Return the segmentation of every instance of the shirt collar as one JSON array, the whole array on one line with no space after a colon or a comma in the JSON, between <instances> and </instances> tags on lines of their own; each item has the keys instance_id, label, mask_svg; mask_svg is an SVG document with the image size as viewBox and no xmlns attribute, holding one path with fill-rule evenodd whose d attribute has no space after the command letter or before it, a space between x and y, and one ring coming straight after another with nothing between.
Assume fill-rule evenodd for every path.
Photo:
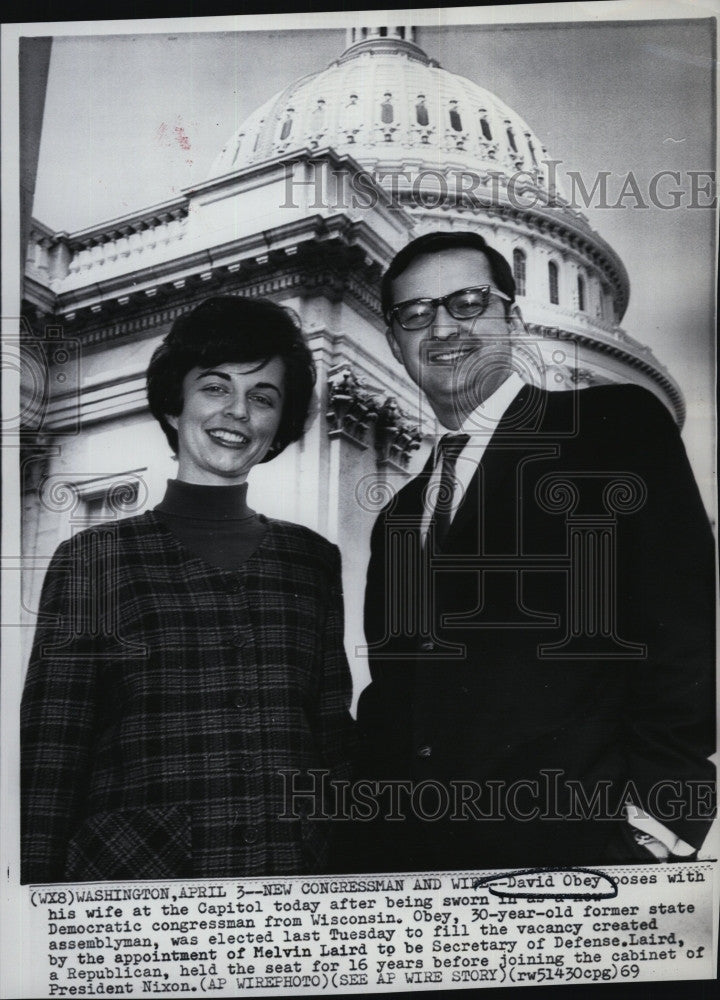
<instances>
[{"instance_id":1,"label":"shirt collar","mask_svg":"<svg viewBox=\"0 0 720 1000\"><path fill-rule=\"evenodd\" d=\"M525 384L518 372L512 372L504 382L466 418L458 432L476 436L487 437L488 433L492 433L518 394Z\"/></svg>"},{"instance_id":2,"label":"shirt collar","mask_svg":"<svg viewBox=\"0 0 720 1000\"><path fill-rule=\"evenodd\" d=\"M189 483L178 479L167 481L167 489L163 500L155 509L171 515L205 521L238 520L253 516L254 512L247 506L248 482L226 486Z\"/></svg>"}]
</instances>

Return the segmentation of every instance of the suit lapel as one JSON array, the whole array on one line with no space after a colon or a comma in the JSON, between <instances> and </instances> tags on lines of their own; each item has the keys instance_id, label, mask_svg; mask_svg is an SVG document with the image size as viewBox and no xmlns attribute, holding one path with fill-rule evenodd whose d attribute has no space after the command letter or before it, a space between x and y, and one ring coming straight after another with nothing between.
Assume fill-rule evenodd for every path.
<instances>
[{"instance_id":1,"label":"suit lapel","mask_svg":"<svg viewBox=\"0 0 720 1000\"><path fill-rule=\"evenodd\" d=\"M542 427L548 398L551 394L532 385L525 385L509 406L489 441L477 470L470 480L470 484L453 520L446 541L446 548L452 547L453 539L466 533L473 524L477 530L482 489L492 489L495 493L506 488L508 478L515 473L519 460L537 440L536 434ZM422 518L424 499L424 492L433 470L434 448L420 473L402 489L396 504L389 513L393 516L407 517L412 515Z\"/></svg>"},{"instance_id":2,"label":"suit lapel","mask_svg":"<svg viewBox=\"0 0 720 1000\"><path fill-rule=\"evenodd\" d=\"M390 517L405 517L414 516L420 518L422 517L424 501L424 492L433 470L433 460L436 449L433 447L422 470L409 482L404 486L398 495L396 501L388 511Z\"/></svg>"},{"instance_id":3,"label":"suit lapel","mask_svg":"<svg viewBox=\"0 0 720 1000\"><path fill-rule=\"evenodd\" d=\"M482 511L484 507L482 490L492 490L494 494L507 490L509 477L515 474L520 459L527 451L542 423L546 393L532 385L524 385L503 416L486 447L482 458L451 524L446 541L446 549L452 548L455 539L465 537L470 530L478 531ZM514 497L514 490L510 490L510 495Z\"/></svg>"}]
</instances>

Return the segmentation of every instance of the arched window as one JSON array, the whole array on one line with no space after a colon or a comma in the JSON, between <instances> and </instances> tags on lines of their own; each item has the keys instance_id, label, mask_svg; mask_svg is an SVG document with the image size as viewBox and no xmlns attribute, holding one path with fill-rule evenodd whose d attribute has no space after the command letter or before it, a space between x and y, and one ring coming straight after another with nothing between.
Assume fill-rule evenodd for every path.
<instances>
[{"instance_id":1,"label":"arched window","mask_svg":"<svg viewBox=\"0 0 720 1000\"><path fill-rule=\"evenodd\" d=\"M289 107L286 111L286 117L283 122L280 136L280 140L282 141L288 138L291 133L293 125L293 115L294 109Z\"/></svg>"},{"instance_id":2,"label":"arched window","mask_svg":"<svg viewBox=\"0 0 720 1000\"><path fill-rule=\"evenodd\" d=\"M506 130L508 141L512 151L516 154L518 151L514 134L512 127L509 123Z\"/></svg>"},{"instance_id":3,"label":"arched window","mask_svg":"<svg viewBox=\"0 0 720 1000\"><path fill-rule=\"evenodd\" d=\"M492 131L484 108L479 109L480 117L480 127L483 138L487 141L492 141Z\"/></svg>"},{"instance_id":4,"label":"arched window","mask_svg":"<svg viewBox=\"0 0 720 1000\"><path fill-rule=\"evenodd\" d=\"M462 125L460 113L457 109L457 101L453 100L450 101L449 116L450 125L453 130L458 132L462 131Z\"/></svg>"},{"instance_id":5,"label":"arched window","mask_svg":"<svg viewBox=\"0 0 720 1000\"><path fill-rule=\"evenodd\" d=\"M553 304L559 304L559 277L558 266L554 261L550 261L548 265L549 294L550 302Z\"/></svg>"},{"instance_id":6,"label":"arched window","mask_svg":"<svg viewBox=\"0 0 720 1000\"><path fill-rule=\"evenodd\" d=\"M603 282L601 289L601 315L602 319L612 323L613 317L613 310L611 293L608 285Z\"/></svg>"},{"instance_id":7,"label":"arched window","mask_svg":"<svg viewBox=\"0 0 720 1000\"><path fill-rule=\"evenodd\" d=\"M429 125L429 116L427 107L425 102L426 100L424 93L417 96L417 102L415 106L416 118L417 124L423 127Z\"/></svg>"},{"instance_id":8,"label":"arched window","mask_svg":"<svg viewBox=\"0 0 720 1000\"><path fill-rule=\"evenodd\" d=\"M318 97L316 106L313 110L312 115L312 124L315 129L320 128L323 126L325 119L325 114L326 110L325 105L325 100Z\"/></svg>"},{"instance_id":9,"label":"arched window","mask_svg":"<svg viewBox=\"0 0 720 1000\"><path fill-rule=\"evenodd\" d=\"M586 296L585 281L582 275L579 274L577 280L578 310L584 312L586 309Z\"/></svg>"},{"instance_id":10,"label":"arched window","mask_svg":"<svg viewBox=\"0 0 720 1000\"><path fill-rule=\"evenodd\" d=\"M389 124L393 122L394 118L394 111L392 101L392 95L389 91L384 94L384 99L380 106L381 116L381 122L384 124Z\"/></svg>"},{"instance_id":11,"label":"arched window","mask_svg":"<svg viewBox=\"0 0 720 1000\"><path fill-rule=\"evenodd\" d=\"M526 255L521 249L517 248L513 250L513 275L516 286L516 294L522 296L526 295Z\"/></svg>"},{"instance_id":12,"label":"arched window","mask_svg":"<svg viewBox=\"0 0 720 1000\"><path fill-rule=\"evenodd\" d=\"M533 143L529 131L526 134L527 143L531 158L534 166L537 167L538 165L537 159Z\"/></svg>"},{"instance_id":13,"label":"arched window","mask_svg":"<svg viewBox=\"0 0 720 1000\"><path fill-rule=\"evenodd\" d=\"M234 166L237 160L241 150L245 136L242 132L237 139L236 147L231 166Z\"/></svg>"}]
</instances>

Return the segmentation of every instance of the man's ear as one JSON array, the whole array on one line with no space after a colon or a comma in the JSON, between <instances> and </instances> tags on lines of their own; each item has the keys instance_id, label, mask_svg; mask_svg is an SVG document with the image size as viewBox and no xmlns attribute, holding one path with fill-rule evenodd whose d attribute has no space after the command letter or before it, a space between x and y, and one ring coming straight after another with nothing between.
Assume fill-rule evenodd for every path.
<instances>
[{"instance_id":1,"label":"man's ear","mask_svg":"<svg viewBox=\"0 0 720 1000\"><path fill-rule=\"evenodd\" d=\"M386 338L391 351L395 359L401 364L403 364L403 358L397 341L392 331L391 327L386 327Z\"/></svg>"}]
</instances>

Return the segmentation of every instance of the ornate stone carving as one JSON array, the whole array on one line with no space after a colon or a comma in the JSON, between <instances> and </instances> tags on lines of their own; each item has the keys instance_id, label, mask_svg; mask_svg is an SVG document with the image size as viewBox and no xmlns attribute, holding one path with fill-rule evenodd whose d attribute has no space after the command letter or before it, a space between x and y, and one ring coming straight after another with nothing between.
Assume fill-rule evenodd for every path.
<instances>
[{"instance_id":1,"label":"ornate stone carving","mask_svg":"<svg viewBox=\"0 0 720 1000\"><path fill-rule=\"evenodd\" d=\"M328 408L326 414L329 427L329 438L342 437L363 447L367 447L366 437L369 428L378 418L378 407L375 397L367 391L362 380L355 376L349 366L343 365L331 370L328 379Z\"/></svg>"},{"instance_id":2,"label":"ornate stone carving","mask_svg":"<svg viewBox=\"0 0 720 1000\"><path fill-rule=\"evenodd\" d=\"M467 146L470 135L468 131L457 131L451 128L446 128L445 133L445 141L444 148L450 151L459 150L465 150Z\"/></svg>"},{"instance_id":3,"label":"ornate stone carving","mask_svg":"<svg viewBox=\"0 0 720 1000\"><path fill-rule=\"evenodd\" d=\"M435 132L435 127L431 124L423 125L417 124L413 124L410 129L410 138L408 143L411 147L417 145L425 145L429 144L431 138Z\"/></svg>"},{"instance_id":4,"label":"ornate stone carving","mask_svg":"<svg viewBox=\"0 0 720 1000\"><path fill-rule=\"evenodd\" d=\"M369 391L363 379L356 376L348 365L341 365L332 369L328 377L329 391L327 417L330 437L342 437L364 448L368 446L368 429L374 425L374 440L379 466L390 465L403 470L407 468L411 453L420 446L422 435L416 426L411 425L399 407L394 397L386 397L381 404L377 395Z\"/></svg>"},{"instance_id":5,"label":"ornate stone carving","mask_svg":"<svg viewBox=\"0 0 720 1000\"><path fill-rule=\"evenodd\" d=\"M406 469L412 452L419 448L422 439L422 435L417 427L409 424L397 403L394 397L387 397L378 412L375 430L375 441L379 465L392 464Z\"/></svg>"}]
</instances>

